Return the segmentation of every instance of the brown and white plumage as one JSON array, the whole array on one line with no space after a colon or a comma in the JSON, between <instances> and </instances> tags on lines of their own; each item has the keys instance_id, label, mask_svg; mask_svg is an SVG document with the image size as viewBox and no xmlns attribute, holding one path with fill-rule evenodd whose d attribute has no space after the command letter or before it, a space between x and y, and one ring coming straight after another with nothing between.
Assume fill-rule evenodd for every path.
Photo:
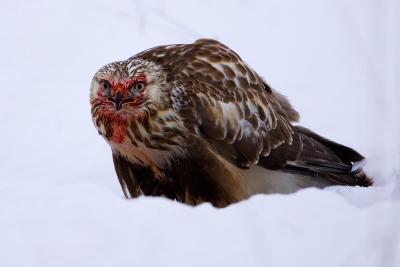
<instances>
[{"instance_id":1,"label":"brown and white plumage","mask_svg":"<svg viewBox=\"0 0 400 267\"><path fill-rule=\"evenodd\" d=\"M201 39L192 44L159 46L142 52L127 60L108 64L96 73L91 86L91 100L93 120L99 132L111 146L117 175L126 196L135 197L142 194L147 195L163 196L193 205L204 202L211 202L214 206L222 207L246 198L256 193L293 192L300 188L311 186L322 187L335 184L368 186L372 181L354 163L364 159L356 151L326 139L305 128L292 125L300 118L286 98L275 91L230 48L214 40Z\"/></svg>"}]
</instances>

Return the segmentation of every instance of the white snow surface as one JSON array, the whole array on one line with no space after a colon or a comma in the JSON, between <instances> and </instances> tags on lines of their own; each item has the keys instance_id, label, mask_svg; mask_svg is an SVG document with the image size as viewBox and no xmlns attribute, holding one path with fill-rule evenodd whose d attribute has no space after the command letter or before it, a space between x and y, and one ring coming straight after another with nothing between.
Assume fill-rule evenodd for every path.
<instances>
[{"instance_id":1,"label":"white snow surface","mask_svg":"<svg viewBox=\"0 0 400 267\"><path fill-rule=\"evenodd\" d=\"M398 102L400 98L400 4L397 0L255 1L236 0L160 1L77 1L18 1L2 0L0 4L0 92L2 101L0 111L0 266L400 266L400 108ZM301 123L322 135L355 148L367 157L366 171L376 180L376 186L368 188L350 187L333 187L322 190L309 188L290 195L260 195L223 209L216 209L208 204L192 207L161 198L124 199L114 171L109 147L98 135L92 124L88 96L91 79L96 70L106 63L127 58L138 52L156 45L191 42L200 37L216 38L236 50L271 86L287 96L302 116Z\"/></svg>"}]
</instances>

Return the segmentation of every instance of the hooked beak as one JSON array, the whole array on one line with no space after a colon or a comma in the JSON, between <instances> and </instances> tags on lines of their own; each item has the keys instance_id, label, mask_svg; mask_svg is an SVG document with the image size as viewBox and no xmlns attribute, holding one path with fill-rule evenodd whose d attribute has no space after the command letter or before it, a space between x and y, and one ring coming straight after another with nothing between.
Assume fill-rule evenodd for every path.
<instances>
[{"instance_id":1,"label":"hooked beak","mask_svg":"<svg viewBox=\"0 0 400 267\"><path fill-rule=\"evenodd\" d=\"M116 111L120 110L122 105L122 95L119 91L114 97L113 101L114 99L114 102Z\"/></svg>"}]
</instances>

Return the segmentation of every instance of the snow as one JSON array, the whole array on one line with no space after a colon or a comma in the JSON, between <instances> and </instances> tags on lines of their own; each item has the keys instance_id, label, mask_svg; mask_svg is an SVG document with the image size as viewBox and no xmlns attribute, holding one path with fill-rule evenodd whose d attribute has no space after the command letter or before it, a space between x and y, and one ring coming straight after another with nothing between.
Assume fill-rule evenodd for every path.
<instances>
[{"instance_id":1,"label":"snow","mask_svg":"<svg viewBox=\"0 0 400 267\"><path fill-rule=\"evenodd\" d=\"M156 1L56 1L42 0L38 1L1 1L0 6L0 85L3 102L0 108L1 138L0 161L0 266L400 266L400 107L397 102L400 98L400 67L399 2L394 0L376 1L310 1L227 1ZM200 37L217 38L233 48L275 88L288 97L302 116L301 124L338 142L354 147L368 158L365 170L376 179L376 186L370 188L334 187L321 190L311 188L289 195L259 195L224 209L215 209L207 203L194 208L161 198L124 199L113 169L110 149L98 135L91 122L88 94L92 76L98 68L107 63L125 58L150 47L162 44L191 42Z\"/></svg>"}]
</instances>

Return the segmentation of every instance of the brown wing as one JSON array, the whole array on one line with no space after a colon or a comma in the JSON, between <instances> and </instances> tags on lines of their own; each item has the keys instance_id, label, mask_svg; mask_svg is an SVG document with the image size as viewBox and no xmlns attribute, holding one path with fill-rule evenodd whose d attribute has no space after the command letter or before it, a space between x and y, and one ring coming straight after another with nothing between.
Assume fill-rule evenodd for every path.
<instances>
[{"instance_id":1,"label":"brown wing","mask_svg":"<svg viewBox=\"0 0 400 267\"><path fill-rule=\"evenodd\" d=\"M290 122L298 119L298 114L291 107L286 99L272 90L236 53L224 45L214 40L198 40L192 45L178 45L157 47L142 53L140 57L154 61L162 65L169 74L169 79L176 82L176 86L172 92L172 100L174 107L184 120L186 127L206 140L221 154L231 161L242 167L249 167L251 163L256 163L260 156L268 156L271 150L285 143L291 144L293 131Z\"/></svg>"},{"instance_id":2,"label":"brown wing","mask_svg":"<svg viewBox=\"0 0 400 267\"><path fill-rule=\"evenodd\" d=\"M339 179L339 183L350 184L355 181L351 174L352 162L363 158L358 154L350 160L344 159L323 143L290 124L297 121L299 117L286 98L270 88L257 73L253 70L233 51L226 46L214 40L201 39L190 45L175 45L158 47L144 52L140 57L157 62L167 71L169 81L175 82L176 87L172 90L171 97L173 107L181 116L187 128L210 144L214 150L226 159L243 168L256 164L266 168L296 171L306 175L313 175L323 173L323 168L327 172L348 173L353 181L335 176L327 179Z\"/></svg>"},{"instance_id":3,"label":"brown wing","mask_svg":"<svg viewBox=\"0 0 400 267\"><path fill-rule=\"evenodd\" d=\"M292 145L283 144L271 153L269 157L260 159L259 165L271 169L278 169L287 172L310 176L323 178L330 181L332 184L369 186L373 183L372 179L365 174L362 170L364 157L354 150L350 148L327 139L303 127L295 126ZM292 155L291 159L287 155Z\"/></svg>"},{"instance_id":4,"label":"brown wing","mask_svg":"<svg viewBox=\"0 0 400 267\"><path fill-rule=\"evenodd\" d=\"M151 169L147 167L137 165L132 163L128 160L122 155L116 151L113 151L112 155L115 169L122 189L124 194L126 198L133 198L137 197L141 195L152 196L165 196L171 199L177 199L176 193L176 189L172 187L171 183L167 183L155 178L153 173Z\"/></svg>"},{"instance_id":5,"label":"brown wing","mask_svg":"<svg viewBox=\"0 0 400 267\"><path fill-rule=\"evenodd\" d=\"M114 166L119 181L125 197L128 198L132 198L140 196L141 194L140 188L137 180L135 176L135 166L118 153L116 151L112 153L113 158Z\"/></svg>"}]
</instances>

